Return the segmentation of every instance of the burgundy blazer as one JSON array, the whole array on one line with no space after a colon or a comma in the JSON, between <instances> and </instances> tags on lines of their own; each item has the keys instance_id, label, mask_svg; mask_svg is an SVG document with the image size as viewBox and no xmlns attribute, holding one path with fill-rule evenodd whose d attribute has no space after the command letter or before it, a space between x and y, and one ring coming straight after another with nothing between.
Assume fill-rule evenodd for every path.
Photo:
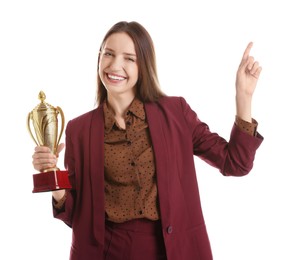
<instances>
[{"instance_id":1,"label":"burgundy blazer","mask_svg":"<svg viewBox=\"0 0 284 260\"><path fill-rule=\"evenodd\" d=\"M242 131L234 124L228 142L217 134L210 131L207 125L199 120L196 114L182 97L162 97L158 103L146 103L145 108L153 146L155 158L160 210L163 234L168 260L209 260L213 259L202 211L194 163L194 154L214 167L218 168L223 175L240 176L246 175L252 168L256 151L264 138L260 135L252 136ZM68 193L65 205L61 211L54 209L54 216L62 220L71 227L73 232L70 260L103 260L105 219L104 200L104 120L103 109L101 105L98 108L70 121L66 128L65 168L69 171L70 179L73 188Z\"/></svg>"}]
</instances>

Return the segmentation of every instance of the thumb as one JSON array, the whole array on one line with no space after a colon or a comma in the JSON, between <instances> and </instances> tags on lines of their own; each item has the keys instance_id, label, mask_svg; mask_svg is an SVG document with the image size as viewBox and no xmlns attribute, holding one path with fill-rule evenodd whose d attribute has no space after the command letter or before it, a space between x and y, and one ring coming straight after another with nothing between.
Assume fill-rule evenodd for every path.
<instances>
[{"instance_id":1,"label":"thumb","mask_svg":"<svg viewBox=\"0 0 284 260\"><path fill-rule=\"evenodd\" d=\"M58 145L57 152L56 156L58 157L60 152L64 149L65 145L66 144L62 143Z\"/></svg>"}]
</instances>

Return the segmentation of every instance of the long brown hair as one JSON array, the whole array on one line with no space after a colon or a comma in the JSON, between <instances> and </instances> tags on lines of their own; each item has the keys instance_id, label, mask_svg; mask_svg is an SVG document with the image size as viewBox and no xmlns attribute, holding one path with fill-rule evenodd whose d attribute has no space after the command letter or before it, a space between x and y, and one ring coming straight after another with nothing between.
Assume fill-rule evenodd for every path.
<instances>
[{"instance_id":1,"label":"long brown hair","mask_svg":"<svg viewBox=\"0 0 284 260\"><path fill-rule=\"evenodd\" d=\"M138 79L136 85L136 94L139 99L144 102L153 102L157 101L161 97L166 95L161 91L157 74L156 62L156 58L153 41L147 30L140 24L136 22L127 22L123 21L117 23L110 28L103 39L102 43L100 47L100 53L108 37L114 33L124 32L128 34L131 38L133 40L137 57L138 73ZM107 96L107 92L99 76L99 73L97 73L97 103L102 104ZM99 66L100 54L98 60L98 64L97 69Z\"/></svg>"}]
</instances>

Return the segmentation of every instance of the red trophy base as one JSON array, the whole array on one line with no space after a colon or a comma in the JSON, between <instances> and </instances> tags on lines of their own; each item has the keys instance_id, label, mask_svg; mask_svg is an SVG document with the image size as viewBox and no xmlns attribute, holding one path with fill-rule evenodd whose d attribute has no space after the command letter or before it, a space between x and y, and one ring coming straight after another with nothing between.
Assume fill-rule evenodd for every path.
<instances>
[{"instance_id":1,"label":"red trophy base","mask_svg":"<svg viewBox=\"0 0 284 260\"><path fill-rule=\"evenodd\" d=\"M34 193L51 191L63 189L70 189L71 187L68 176L68 172L66 171L54 170L55 171L51 171L35 174L33 176L33 180L34 188L32 192Z\"/></svg>"}]
</instances>

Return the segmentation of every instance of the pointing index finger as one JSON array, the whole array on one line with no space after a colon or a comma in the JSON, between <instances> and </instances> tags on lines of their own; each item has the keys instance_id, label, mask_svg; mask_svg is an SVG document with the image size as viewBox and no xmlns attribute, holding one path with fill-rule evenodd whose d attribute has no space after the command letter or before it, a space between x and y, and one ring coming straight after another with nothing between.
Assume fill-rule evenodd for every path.
<instances>
[{"instance_id":1,"label":"pointing index finger","mask_svg":"<svg viewBox=\"0 0 284 260\"><path fill-rule=\"evenodd\" d=\"M253 42L250 42L247 46L244 52L243 56L243 60L246 60L249 56L250 51L253 45Z\"/></svg>"}]
</instances>

